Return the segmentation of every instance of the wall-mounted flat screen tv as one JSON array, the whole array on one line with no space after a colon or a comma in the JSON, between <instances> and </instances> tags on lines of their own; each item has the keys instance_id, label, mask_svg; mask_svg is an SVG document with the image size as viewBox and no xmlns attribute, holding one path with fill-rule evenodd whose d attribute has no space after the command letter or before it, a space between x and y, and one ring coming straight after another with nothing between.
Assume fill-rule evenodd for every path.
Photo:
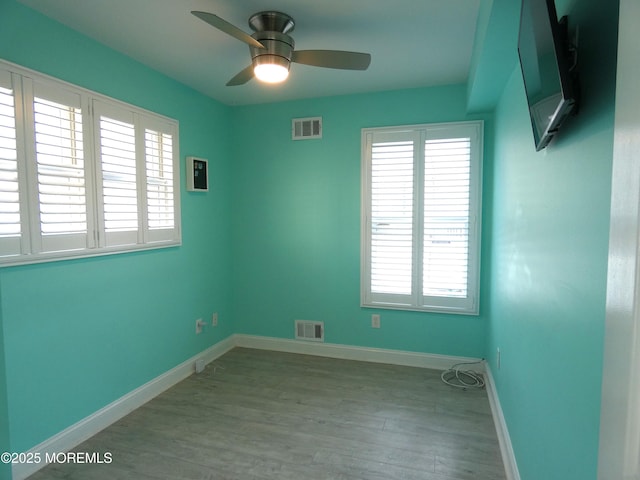
<instances>
[{"instance_id":1,"label":"wall-mounted flat screen tv","mask_svg":"<svg viewBox=\"0 0 640 480\"><path fill-rule=\"evenodd\" d=\"M554 0L522 0L522 5L518 43L518 51L532 126L536 150L539 151L546 147L568 115L577 110L577 92L575 80L575 52L571 56L568 39L567 16L558 21Z\"/></svg>"}]
</instances>

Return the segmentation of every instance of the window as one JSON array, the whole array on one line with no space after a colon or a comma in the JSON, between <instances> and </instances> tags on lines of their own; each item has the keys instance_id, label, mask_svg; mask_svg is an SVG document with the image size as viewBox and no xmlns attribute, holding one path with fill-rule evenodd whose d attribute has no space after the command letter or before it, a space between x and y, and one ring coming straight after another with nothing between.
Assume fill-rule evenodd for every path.
<instances>
[{"instance_id":1,"label":"window","mask_svg":"<svg viewBox=\"0 0 640 480\"><path fill-rule=\"evenodd\" d=\"M33 99L30 98L28 114L34 116L29 121L29 127L34 129L26 135L31 136L34 146L35 176L37 199L37 212L35 212L38 224L33 231L37 233L32 240L36 252L79 249L87 246L87 201L83 142L81 96L77 94L62 90L57 90L40 83L22 82L33 88ZM24 203L28 201L28 195L23 195Z\"/></svg>"},{"instance_id":2,"label":"window","mask_svg":"<svg viewBox=\"0 0 640 480\"><path fill-rule=\"evenodd\" d=\"M169 246L180 244L178 152L178 125L175 121L4 62L0 62L0 266Z\"/></svg>"},{"instance_id":3,"label":"window","mask_svg":"<svg viewBox=\"0 0 640 480\"><path fill-rule=\"evenodd\" d=\"M18 180L17 135L15 123L16 113L13 88L11 76L8 72L0 71L0 251L16 254L20 251L21 226L19 185Z\"/></svg>"},{"instance_id":4,"label":"window","mask_svg":"<svg viewBox=\"0 0 640 480\"><path fill-rule=\"evenodd\" d=\"M371 307L473 314L478 314L479 238L480 222L482 143L482 122L457 123L362 129L362 260L361 283L362 305Z\"/></svg>"}]
</instances>

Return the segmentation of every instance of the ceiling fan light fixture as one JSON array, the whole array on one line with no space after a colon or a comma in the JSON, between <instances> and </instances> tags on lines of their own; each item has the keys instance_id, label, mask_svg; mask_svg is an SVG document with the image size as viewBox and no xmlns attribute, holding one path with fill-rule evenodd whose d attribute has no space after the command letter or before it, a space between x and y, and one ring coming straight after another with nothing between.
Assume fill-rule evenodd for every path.
<instances>
[{"instance_id":1,"label":"ceiling fan light fixture","mask_svg":"<svg viewBox=\"0 0 640 480\"><path fill-rule=\"evenodd\" d=\"M276 55L261 55L253 59L254 73L255 77L259 80L266 83L280 83L286 80L289 74L290 61L283 57Z\"/></svg>"},{"instance_id":2,"label":"ceiling fan light fixture","mask_svg":"<svg viewBox=\"0 0 640 480\"><path fill-rule=\"evenodd\" d=\"M293 18L281 12L273 11L260 12L249 18L249 25L254 32L250 35L232 24L214 14L192 10L192 14L221 31L241 41L249 46L252 63L245 68L228 81L226 85L231 86L243 85L249 81L255 76L259 81L274 84L284 82L288 77L291 62L318 67L346 70L366 70L369 66L371 59L371 55L367 53L333 50L295 50L295 41L289 34L294 30L295 24Z\"/></svg>"}]
</instances>

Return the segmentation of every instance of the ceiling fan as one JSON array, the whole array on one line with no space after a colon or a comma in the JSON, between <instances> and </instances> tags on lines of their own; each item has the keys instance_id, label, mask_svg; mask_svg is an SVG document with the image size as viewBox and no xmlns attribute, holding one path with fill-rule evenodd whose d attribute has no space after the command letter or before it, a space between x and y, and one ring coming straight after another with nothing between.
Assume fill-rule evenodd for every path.
<instances>
[{"instance_id":1,"label":"ceiling fan","mask_svg":"<svg viewBox=\"0 0 640 480\"><path fill-rule=\"evenodd\" d=\"M284 81L288 76L291 62L320 67L353 70L366 70L370 64L371 58L370 54L346 51L326 50L294 50L295 42L289 34L294 30L295 24L293 18L283 13L275 11L266 11L257 13L251 16L248 21L249 25L254 32L250 35L227 21L214 14L200 11L192 11L191 13L212 26L249 45L252 63L233 77L226 85L231 86L243 85L255 77L269 83L276 83Z\"/></svg>"}]
</instances>

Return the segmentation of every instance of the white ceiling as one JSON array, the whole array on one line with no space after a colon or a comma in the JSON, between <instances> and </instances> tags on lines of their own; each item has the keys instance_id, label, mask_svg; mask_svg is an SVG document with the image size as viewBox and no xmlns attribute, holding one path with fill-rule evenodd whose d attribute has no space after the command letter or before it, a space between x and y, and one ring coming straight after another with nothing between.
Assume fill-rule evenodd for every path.
<instances>
[{"instance_id":1,"label":"white ceiling","mask_svg":"<svg viewBox=\"0 0 640 480\"><path fill-rule=\"evenodd\" d=\"M466 83L469 72L478 15L481 0L182 0L19 0L24 4L213 98L230 105L261 103L294 99L459 83ZM292 16L296 23L292 36L298 49L330 49L369 52L373 57L368 71L345 71L292 64L290 77L284 84L269 87L254 80L243 86L225 87L226 82L250 63L249 49L245 44L217 30L191 14L192 9L214 13L251 34L247 21L252 14L265 10L278 10Z\"/></svg>"}]
</instances>

